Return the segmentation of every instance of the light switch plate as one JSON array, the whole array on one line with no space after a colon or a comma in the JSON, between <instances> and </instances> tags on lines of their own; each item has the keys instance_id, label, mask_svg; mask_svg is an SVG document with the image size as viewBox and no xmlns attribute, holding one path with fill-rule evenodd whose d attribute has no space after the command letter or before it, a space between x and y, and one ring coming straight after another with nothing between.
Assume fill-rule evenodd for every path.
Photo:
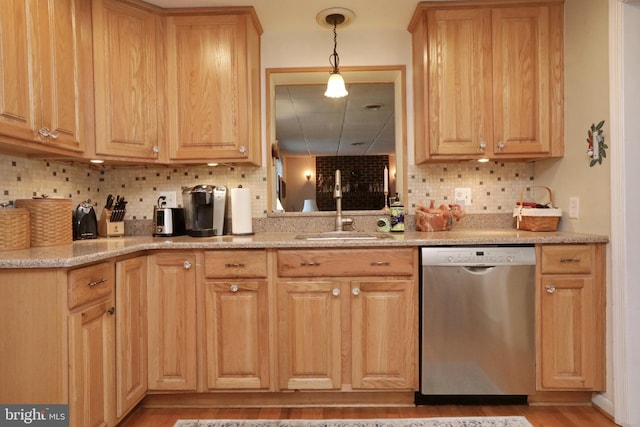
<instances>
[{"instance_id":1,"label":"light switch plate","mask_svg":"<svg viewBox=\"0 0 640 427\"><path fill-rule=\"evenodd\" d=\"M575 196L573 196L569 198L569 218L574 219L579 219L579 197Z\"/></svg>"},{"instance_id":2,"label":"light switch plate","mask_svg":"<svg viewBox=\"0 0 640 427\"><path fill-rule=\"evenodd\" d=\"M471 192L471 188L455 188L454 191L454 202L463 201L465 206L470 206L472 203Z\"/></svg>"}]
</instances>

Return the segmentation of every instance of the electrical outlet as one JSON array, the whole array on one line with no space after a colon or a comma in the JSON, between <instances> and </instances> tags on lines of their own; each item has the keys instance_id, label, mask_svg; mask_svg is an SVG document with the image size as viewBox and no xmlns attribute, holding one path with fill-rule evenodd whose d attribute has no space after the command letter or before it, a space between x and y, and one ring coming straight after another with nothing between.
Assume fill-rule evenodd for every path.
<instances>
[{"instance_id":1,"label":"electrical outlet","mask_svg":"<svg viewBox=\"0 0 640 427\"><path fill-rule=\"evenodd\" d=\"M575 196L573 196L569 198L569 218L574 219L579 219L579 197Z\"/></svg>"},{"instance_id":2,"label":"electrical outlet","mask_svg":"<svg viewBox=\"0 0 640 427\"><path fill-rule=\"evenodd\" d=\"M470 206L472 203L471 192L471 188L455 188L454 191L454 202L463 201L465 206Z\"/></svg>"},{"instance_id":3,"label":"electrical outlet","mask_svg":"<svg viewBox=\"0 0 640 427\"><path fill-rule=\"evenodd\" d=\"M166 207L178 207L177 204L177 193L174 191L160 191L158 197L165 197Z\"/></svg>"}]
</instances>

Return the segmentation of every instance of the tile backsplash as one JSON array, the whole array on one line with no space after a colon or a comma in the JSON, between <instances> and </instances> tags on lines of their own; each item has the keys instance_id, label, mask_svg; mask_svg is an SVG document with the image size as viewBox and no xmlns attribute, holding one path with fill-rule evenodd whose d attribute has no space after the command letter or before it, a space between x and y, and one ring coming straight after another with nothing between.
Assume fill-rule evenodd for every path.
<instances>
[{"instance_id":1,"label":"tile backsplash","mask_svg":"<svg viewBox=\"0 0 640 427\"><path fill-rule=\"evenodd\" d=\"M129 201L127 219L150 219L159 191L176 191L179 204L181 201L181 188L194 186L198 184L225 185L230 188L241 185L252 190L252 214L254 218L265 217L267 213L267 169L247 166L179 167L152 166L97 170L83 164L65 163L51 160L31 159L0 154L0 202L7 202L36 195L47 194L53 197L71 197L74 206L87 199L91 199L99 208L103 205L108 194L124 196ZM534 184L534 163L514 162L491 162L483 164L466 162L428 165L410 166L408 171L409 213L413 213L417 204L428 204L431 198L437 205L453 203L454 188L467 187L472 188L472 205L466 207L467 213L509 213L523 188Z\"/></svg>"}]
</instances>

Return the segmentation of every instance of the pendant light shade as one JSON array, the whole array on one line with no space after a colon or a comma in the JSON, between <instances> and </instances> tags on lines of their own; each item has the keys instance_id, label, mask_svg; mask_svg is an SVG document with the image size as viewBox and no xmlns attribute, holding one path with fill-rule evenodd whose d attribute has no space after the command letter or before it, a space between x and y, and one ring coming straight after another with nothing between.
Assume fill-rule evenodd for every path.
<instances>
[{"instance_id":1,"label":"pendant light shade","mask_svg":"<svg viewBox=\"0 0 640 427\"><path fill-rule=\"evenodd\" d=\"M339 57L337 51L337 30L336 32L337 25L342 24L345 20L345 15L338 13L334 13L326 16L326 22L331 25L333 25L334 43L334 47L333 52L330 56L329 61L332 67L325 94L326 97L337 98L347 96L348 92L346 89L344 80L340 74L339 69Z\"/></svg>"},{"instance_id":2,"label":"pendant light shade","mask_svg":"<svg viewBox=\"0 0 640 427\"><path fill-rule=\"evenodd\" d=\"M344 97L348 95L348 91L346 90L345 83L343 78L339 72L334 73L332 72L330 76L328 81L327 88L324 94L327 97L333 98L337 98Z\"/></svg>"}]
</instances>

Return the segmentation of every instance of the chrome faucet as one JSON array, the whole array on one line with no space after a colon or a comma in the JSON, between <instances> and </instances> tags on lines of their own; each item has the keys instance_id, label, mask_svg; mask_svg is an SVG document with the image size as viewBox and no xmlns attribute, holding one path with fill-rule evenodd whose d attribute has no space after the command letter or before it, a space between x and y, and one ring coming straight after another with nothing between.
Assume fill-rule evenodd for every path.
<instances>
[{"instance_id":1,"label":"chrome faucet","mask_svg":"<svg viewBox=\"0 0 640 427\"><path fill-rule=\"evenodd\" d=\"M335 227L335 231L344 231L344 225L353 226L353 218L343 218L342 215L341 198L342 200L341 175L340 170L336 168L335 175L334 197L336 200L336 212Z\"/></svg>"}]
</instances>

